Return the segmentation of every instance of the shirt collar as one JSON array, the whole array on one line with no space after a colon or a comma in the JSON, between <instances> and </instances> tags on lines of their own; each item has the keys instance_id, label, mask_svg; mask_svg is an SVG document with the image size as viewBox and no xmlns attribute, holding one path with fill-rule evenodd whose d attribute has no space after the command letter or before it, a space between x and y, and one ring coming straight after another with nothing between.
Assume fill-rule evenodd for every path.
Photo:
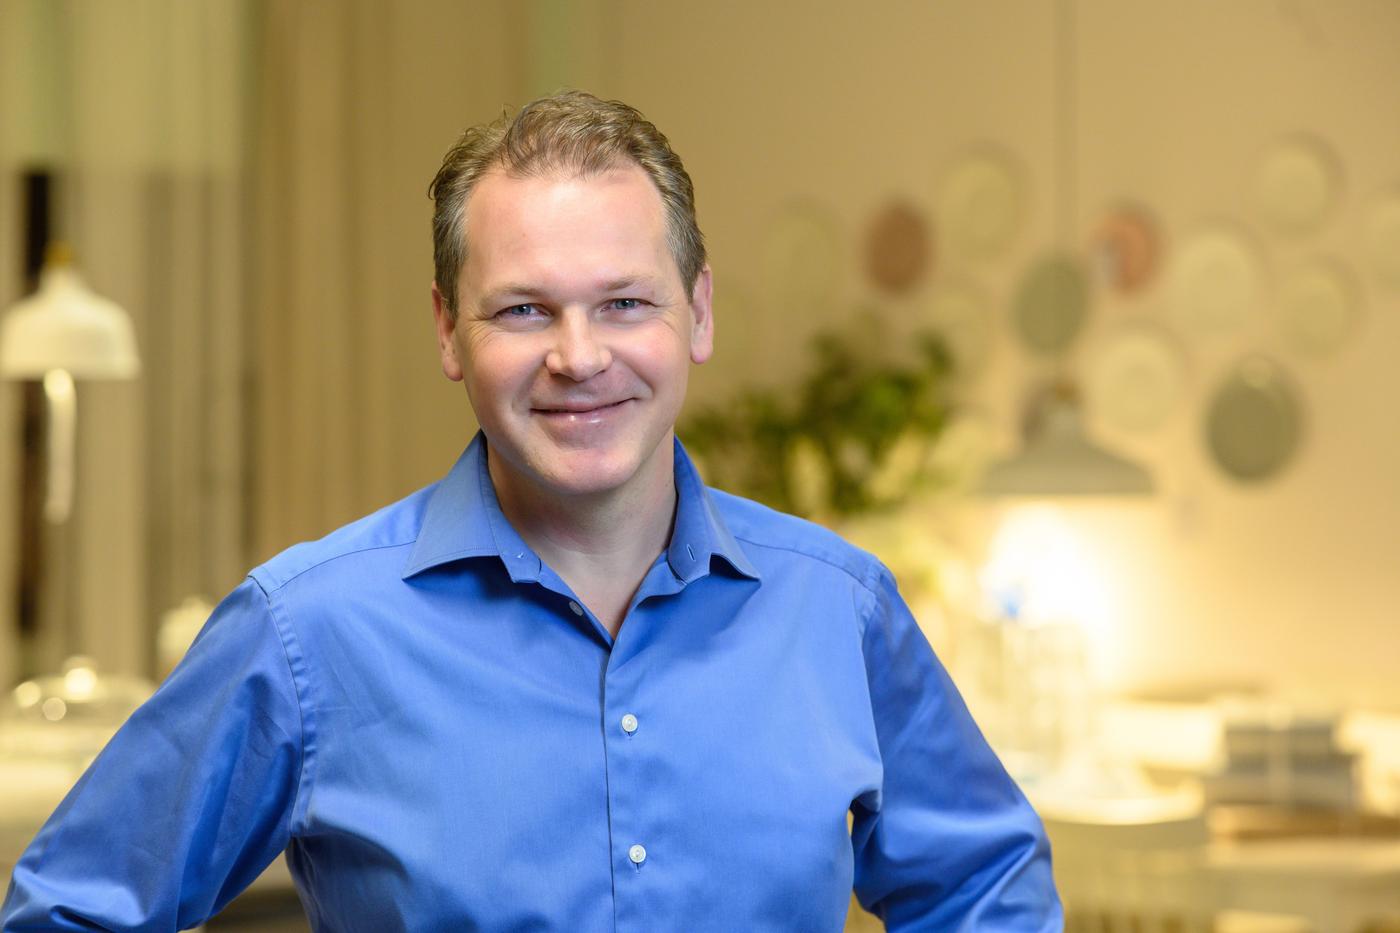
<instances>
[{"instance_id":1,"label":"shirt collar","mask_svg":"<svg viewBox=\"0 0 1400 933\"><path fill-rule=\"evenodd\" d=\"M419 534L402 573L404 579L448 562L473 557L499 557L514 582L538 582L543 568L539 558L514 529L501 510L487 467L487 441L479 431L457 462L429 496ZM674 574L686 584L710 572L712 558L717 556L742 575L758 580L758 573L722 519L713 500L680 442L675 440L675 472L678 501L673 531L665 556Z\"/></svg>"},{"instance_id":2,"label":"shirt collar","mask_svg":"<svg viewBox=\"0 0 1400 933\"><path fill-rule=\"evenodd\" d=\"M430 568L456 560L475 557L498 557L515 582L538 581L542 563L506 519L501 509L488 473L485 436L479 431L444 479L439 482L429 497L418 536L402 574L404 580Z\"/></svg>"},{"instance_id":3,"label":"shirt collar","mask_svg":"<svg viewBox=\"0 0 1400 933\"><path fill-rule=\"evenodd\" d=\"M666 553L668 562L676 576L688 583L710 572L712 557L720 557L737 572L753 579L760 579L757 571L727 527L693 463L677 438L674 442L675 479L678 501L671 540Z\"/></svg>"}]
</instances>

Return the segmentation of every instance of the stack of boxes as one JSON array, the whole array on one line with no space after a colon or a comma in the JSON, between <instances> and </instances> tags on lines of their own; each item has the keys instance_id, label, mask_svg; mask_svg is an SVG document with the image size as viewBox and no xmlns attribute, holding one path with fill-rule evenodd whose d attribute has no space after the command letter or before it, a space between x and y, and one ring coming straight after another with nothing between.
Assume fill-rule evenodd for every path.
<instances>
[{"instance_id":1,"label":"stack of boxes","mask_svg":"<svg viewBox=\"0 0 1400 933\"><path fill-rule=\"evenodd\" d=\"M1233 706L1227 709L1223 721L1221 757L1216 768L1204 776L1203 787L1207 804L1265 804L1293 808L1322 808L1354 811L1359 801L1353 753L1339 749L1336 743L1337 717L1326 714L1306 714L1270 706Z\"/></svg>"}]
</instances>

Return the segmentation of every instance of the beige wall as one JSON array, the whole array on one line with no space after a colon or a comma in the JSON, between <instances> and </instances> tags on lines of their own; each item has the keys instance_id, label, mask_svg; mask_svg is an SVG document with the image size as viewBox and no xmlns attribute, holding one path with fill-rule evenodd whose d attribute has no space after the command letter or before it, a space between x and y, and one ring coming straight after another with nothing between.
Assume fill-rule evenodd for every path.
<instances>
[{"instance_id":1,"label":"beige wall","mask_svg":"<svg viewBox=\"0 0 1400 933\"><path fill-rule=\"evenodd\" d=\"M258 147L257 413L255 428L254 559L264 559L294 541L323 533L442 476L475 428L464 392L440 376L429 300L432 271L428 185L445 151L467 123L490 117L519 96L522 70L509 3L270 3L265 17Z\"/></svg>"}]
</instances>

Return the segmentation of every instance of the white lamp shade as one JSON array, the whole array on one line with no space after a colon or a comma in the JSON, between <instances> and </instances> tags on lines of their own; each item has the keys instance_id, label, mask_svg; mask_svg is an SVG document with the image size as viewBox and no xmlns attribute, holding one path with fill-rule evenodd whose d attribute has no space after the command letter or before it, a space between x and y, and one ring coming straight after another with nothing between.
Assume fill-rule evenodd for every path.
<instances>
[{"instance_id":1,"label":"white lamp shade","mask_svg":"<svg viewBox=\"0 0 1400 933\"><path fill-rule=\"evenodd\" d=\"M1092 496L1145 495L1154 491L1151 476L1141 467L1096 446L1084 435L1078 408L1070 398L1052 397L1047 399L1039 429L1027 439L1023 450L1012 458L993 464L983 476L978 492L990 496Z\"/></svg>"},{"instance_id":2,"label":"white lamp shade","mask_svg":"<svg viewBox=\"0 0 1400 933\"><path fill-rule=\"evenodd\" d=\"M0 377L15 379L41 379L47 371L64 369L77 379L132 379L139 373L140 365L131 318L121 307L89 290L71 265L49 265L42 270L39 291L11 307L0 323Z\"/></svg>"}]
</instances>

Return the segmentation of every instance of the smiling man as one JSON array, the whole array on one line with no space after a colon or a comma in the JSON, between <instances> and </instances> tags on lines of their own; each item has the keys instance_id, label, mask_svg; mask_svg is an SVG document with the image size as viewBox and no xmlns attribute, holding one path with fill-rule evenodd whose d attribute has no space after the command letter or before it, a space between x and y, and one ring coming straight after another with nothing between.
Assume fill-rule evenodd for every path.
<instances>
[{"instance_id":1,"label":"smiling man","mask_svg":"<svg viewBox=\"0 0 1400 933\"><path fill-rule=\"evenodd\" d=\"M1061 922L1041 824L989 749L880 563L820 528L705 487L673 434L690 367L712 354L711 282L688 176L664 137L633 108L571 91L464 134L434 179L434 312L444 374L464 383L482 429L443 481L314 543L297 546L259 567L221 605L180 666L114 739L40 833L14 872L3 929L176 930L212 916L284 849L313 929L331 931L461 930L654 931L840 931L852 891L893 930L1056 930Z\"/></svg>"},{"instance_id":2,"label":"smiling man","mask_svg":"<svg viewBox=\"0 0 1400 933\"><path fill-rule=\"evenodd\" d=\"M583 173L540 164L516 175L496 167L478 180L460 210L467 248L451 299L435 283L433 295L444 373L464 383L486 439L489 474L502 511L534 551L559 574L614 637L643 575L667 544L675 502L673 427L684 399L688 368L709 358L712 344L711 271L703 266L686 282L670 253L662 195L641 166L616 153L610 162ZM456 164L451 157L438 182L446 190ZM528 114L548 112L541 104Z\"/></svg>"}]
</instances>

